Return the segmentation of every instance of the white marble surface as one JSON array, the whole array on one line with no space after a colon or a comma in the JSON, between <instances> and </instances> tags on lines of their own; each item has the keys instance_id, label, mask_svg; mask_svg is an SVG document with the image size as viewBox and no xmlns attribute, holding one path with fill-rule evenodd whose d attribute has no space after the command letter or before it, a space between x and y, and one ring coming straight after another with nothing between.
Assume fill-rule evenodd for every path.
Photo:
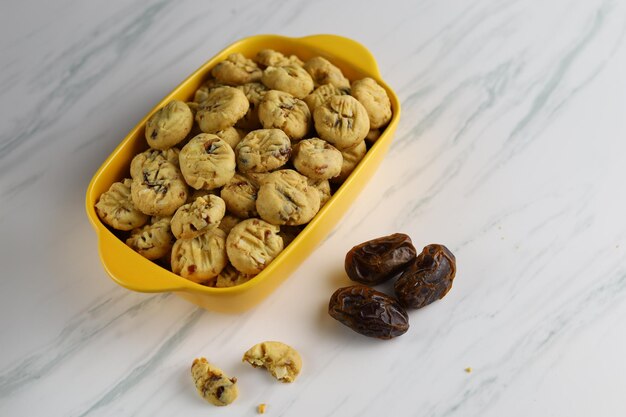
<instances>
[{"instance_id":1,"label":"white marble surface","mask_svg":"<svg viewBox=\"0 0 626 417\"><path fill-rule=\"evenodd\" d=\"M267 403L270 416L529 416L626 416L626 263L626 162L626 2L593 0L429 0L393 2L279 1L27 1L4 2L0 8L0 265L0 416L147 416L254 415L257 403ZM106 156L152 105L213 54L236 39L261 32L297 36L333 32L359 40L375 54L384 78L400 95L404 111L392 148L374 178L334 232L273 295L251 312L230 316L203 311L173 295L133 293L115 285L106 275L98 259L95 236L84 213L83 198L89 179ZM326 315L327 300L334 289L349 282L342 272L343 254L357 242L396 231L409 233L418 247L433 242L445 243L457 255L459 270L452 292L443 300L410 315L411 330L393 341L370 340L348 330ZM305 361L301 378L291 386L274 383L266 374L239 363L243 350L263 339L279 339L298 347ZM188 371L192 358L203 355L239 378L241 397L230 407L217 410L197 397Z\"/></svg>"}]
</instances>

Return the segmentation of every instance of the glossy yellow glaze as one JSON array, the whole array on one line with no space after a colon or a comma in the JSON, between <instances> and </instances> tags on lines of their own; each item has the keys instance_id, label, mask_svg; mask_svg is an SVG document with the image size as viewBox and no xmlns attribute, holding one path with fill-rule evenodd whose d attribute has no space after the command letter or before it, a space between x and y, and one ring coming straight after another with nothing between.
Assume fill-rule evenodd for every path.
<instances>
[{"instance_id":1,"label":"glossy yellow glaze","mask_svg":"<svg viewBox=\"0 0 626 417\"><path fill-rule=\"evenodd\" d=\"M202 66L159 102L130 132L105 161L92 178L86 193L86 212L98 236L99 253L106 272L120 285L134 291L147 292L161 292L172 291L191 302L208 310L234 313L249 309L261 301L289 276L335 226L378 167L387 151L398 124L400 113L400 104L396 95L381 78L377 64L371 53L359 43L349 39L333 35L317 35L300 38L291 38L274 35L259 35L237 41L220 52ZM236 51L250 57L263 48L270 48L286 54L294 54L305 60L317 55L324 56L340 68L349 79L354 80L368 76L376 80L386 89L391 100L393 111L393 118L380 137L351 175L295 240L262 272L247 283L229 288L211 288L194 283L179 276L142 257L127 246L102 224L95 211L94 205L99 197L114 182L129 176L129 165L133 156L147 148L144 133L145 122L155 111L173 99L190 101L215 64Z\"/></svg>"}]
</instances>

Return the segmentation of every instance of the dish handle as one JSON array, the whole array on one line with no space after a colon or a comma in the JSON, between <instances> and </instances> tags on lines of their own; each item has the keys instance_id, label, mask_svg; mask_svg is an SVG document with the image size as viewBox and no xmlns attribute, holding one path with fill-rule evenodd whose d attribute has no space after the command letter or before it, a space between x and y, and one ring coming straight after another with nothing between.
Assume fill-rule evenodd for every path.
<instances>
[{"instance_id":1,"label":"dish handle","mask_svg":"<svg viewBox=\"0 0 626 417\"><path fill-rule=\"evenodd\" d=\"M122 241L111 233L104 232L99 234L99 240L98 244L101 258L103 265L108 274L120 285L133 291L150 293L175 291L183 289L187 287L185 279L177 276L168 277L167 275L160 273L155 273L155 268L161 267L133 251Z\"/></svg>"},{"instance_id":2,"label":"dish handle","mask_svg":"<svg viewBox=\"0 0 626 417\"><path fill-rule=\"evenodd\" d=\"M351 39L340 36L327 34L321 34L317 35L313 35L300 38L302 42L318 48L331 51L336 55L344 57L346 60L355 64L370 73L375 74L379 79L381 76L378 65L372 53L363 45Z\"/></svg>"}]
</instances>

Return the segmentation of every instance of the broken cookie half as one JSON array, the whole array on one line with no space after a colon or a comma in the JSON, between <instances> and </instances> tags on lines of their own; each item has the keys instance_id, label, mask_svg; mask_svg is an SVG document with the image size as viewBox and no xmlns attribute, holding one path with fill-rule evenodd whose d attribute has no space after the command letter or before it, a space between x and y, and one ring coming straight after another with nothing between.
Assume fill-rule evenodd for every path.
<instances>
[{"instance_id":1,"label":"broken cookie half","mask_svg":"<svg viewBox=\"0 0 626 417\"><path fill-rule=\"evenodd\" d=\"M250 363L254 367L261 367L265 368L277 379L282 382L293 382L300 372L302 365L302 361L298 352L293 348L281 342L273 341L267 341L255 345L244 354L242 361Z\"/></svg>"},{"instance_id":2,"label":"broken cookie half","mask_svg":"<svg viewBox=\"0 0 626 417\"><path fill-rule=\"evenodd\" d=\"M211 364L204 358L199 358L194 360L191 369L192 376L197 390L201 397L207 401L217 406L224 406L233 402L238 397L237 379L226 376L223 371Z\"/></svg>"}]
</instances>

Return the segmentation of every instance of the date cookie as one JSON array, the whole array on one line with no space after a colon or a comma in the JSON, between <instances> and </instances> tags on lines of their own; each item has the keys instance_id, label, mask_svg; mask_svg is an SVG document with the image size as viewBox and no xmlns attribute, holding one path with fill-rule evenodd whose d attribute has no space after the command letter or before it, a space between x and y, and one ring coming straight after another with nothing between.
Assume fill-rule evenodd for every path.
<instances>
[{"instance_id":1,"label":"date cookie","mask_svg":"<svg viewBox=\"0 0 626 417\"><path fill-rule=\"evenodd\" d=\"M125 179L120 182L113 183L108 190L103 193L95 205L96 211L99 217L103 222L117 230L129 231L145 224L148 220L148 216L135 207L131 198L131 189L132 179Z\"/></svg>"},{"instance_id":2,"label":"date cookie","mask_svg":"<svg viewBox=\"0 0 626 417\"><path fill-rule=\"evenodd\" d=\"M133 230L130 237L126 241L127 245L144 257L150 260L155 260L164 257L170 252L175 241L175 239L171 231L170 221L171 217L152 217L151 223L140 228Z\"/></svg>"},{"instance_id":3,"label":"date cookie","mask_svg":"<svg viewBox=\"0 0 626 417\"><path fill-rule=\"evenodd\" d=\"M190 239L200 235L218 226L225 214L226 207L224 201L219 197L215 195L208 195L205 197L198 197L194 202L184 205L177 209L171 221L171 226L172 232L177 239Z\"/></svg>"},{"instance_id":4,"label":"date cookie","mask_svg":"<svg viewBox=\"0 0 626 417\"><path fill-rule=\"evenodd\" d=\"M269 129L275 128L283 130L289 138L297 140L303 138L309 131L311 127L311 114L305 102L285 92L274 90L270 90L265 95L259 106L259 118L264 128Z\"/></svg>"},{"instance_id":5,"label":"date cookie","mask_svg":"<svg viewBox=\"0 0 626 417\"><path fill-rule=\"evenodd\" d=\"M302 361L298 352L292 347L281 342L273 341L267 341L258 344L249 349L243 356L242 361L250 364L254 367L261 367L267 369L278 381L290 383L294 381L300 373L302 366Z\"/></svg>"},{"instance_id":6,"label":"date cookie","mask_svg":"<svg viewBox=\"0 0 626 417\"><path fill-rule=\"evenodd\" d=\"M252 217L257 217L256 202L259 186L258 182L251 178L238 173L221 189L220 195L225 203L227 211L238 217L244 219Z\"/></svg>"},{"instance_id":7,"label":"date cookie","mask_svg":"<svg viewBox=\"0 0 626 417\"><path fill-rule=\"evenodd\" d=\"M320 204L320 194L309 185L306 177L293 170L286 169L273 172L265 178L259 190L256 205L257 211L262 219L274 225L300 225L309 222L319 210Z\"/></svg>"},{"instance_id":8,"label":"date cookie","mask_svg":"<svg viewBox=\"0 0 626 417\"><path fill-rule=\"evenodd\" d=\"M331 180L334 183L341 183L345 181L365 155L367 151L365 141L361 141L353 147L345 149L341 151L343 160L341 171L339 175Z\"/></svg>"},{"instance_id":9,"label":"date cookie","mask_svg":"<svg viewBox=\"0 0 626 417\"><path fill-rule=\"evenodd\" d=\"M282 238L278 235L279 227L268 223L259 219L248 219L242 221L232 228L226 240L226 250L231 264L239 271L246 274L258 274L283 250L283 243Z\"/></svg>"},{"instance_id":10,"label":"date cookie","mask_svg":"<svg viewBox=\"0 0 626 417\"><path fill-rule=\"evenodd\" d=\"M248 133L239 143L236 148L236 157L238 169L242 172L265 172L274 170L287 163L291 155L291 142L288 136L282 131L278 129L260 129Z\"/></svg>"},{"instance_id":11,"label":"date cookie","mask_svg":"<svg viewBox=\"0 0 626 417\"><path fill-rule=\"evenodd\" d=\"M185 139L191 130L193 123L193 115L191 110L185 102L174 100L166 105L151 116L146 123L145 136L149 146L152 148L161 150L168 149Z\"/></svg>"},{"instance_id":12,"label":"date cookie","mask_svg":"<svg viewBox=\"0 0 626 417\"><path fill-rule=\"evenodd\" d=\"M369 119L366 111L362 104L351 96L346 95L344 96L334 96L330 98L322 105L318 106L315 110L313 115L316 129L320 137L333 145L340 150L351 147L364 140L365 137L369 131Z\"/></svg>"},{"instance_id":13,"label":"date cookie","mask_svg":"<svg viewBox=\"0 0 626 417\"><path fill-rule=\"evenodd\" d=\"M191 239L180 239L175 242L172 249L171 264L173 272L185 278L197 283L203 283L216 277L223 270L227 263L227 259L225 247L226 241L226 234L220 228L214 228L203 234Z\"/></svg>"},{"instance_id":14,"label":"date cookie","mask_svg":"<svg viewBox=\"0 0 626 417\"><path fill-rule=\"evenodd\" d=\"M247 58L240 53L235 53L228 56L226 60L220 62L212 69L211 73L215 79L219 82L230 85L240 85L260 80L262 74L261 70L255 62Z\"/></svg>"},{"instance_id":15,"label":"date cookie","mask_svg":"<svg viewBox=\"0 0 626 417\"><path fill-rule=\"evenodd\" d=\"M187 185L183 179L180 171L178 167L166 160L158 160L150 162L145 162L142 166L141 175L134 177L131 186L131 197L134 204L139 210L146 214L153 216L171 216L179 207L185 203L188 193Z\"/></svg>"},{"instance_id":16,"label":"date cookie","mask_svg":"<svg viewBox=\"0 0 626 417\"><path fill-rule=\"evenodd\" d=\"M343 89L349 91L350 86L350 82L343 74L340 69L324 58L318 56L310 59L304 65L304 69L311 75L316 87L325 84L331 84L340 89Z\"/></svg>"},{"instance_id":17,"label":"date cookie","mask_svg":"<svg viewBox=\"0 0 626 417\"><path fill-rule=\"evenodd\" d=\"M392 116L391 103L386 91L373 78L366 78L352 82L352 96L356 98L364 107L370 120L370 129L377 129L386 125L390 121Z\"/></svg>"},{"instance_id":18,"label":"date cookie","mask_svg":"<svg viewBox=\"0 0 626 417\"><path fill-rule=\"evenodd\" d=\"M187 183L192 187L196 189L212 189L220 187L228 182L234 176L236 166L234 150L223 140L217 136L212 134L200 134L192 139L180 152L179 158L180 162L180 168Z\"/></svg>"},{"instance_id":19,"label":"date cookie","mask_svg":"<svg viewBox=\"0 0 626 417\"><path fill-rule=\"evenodd\" d=\"M238 394L237 379L228 377L222 370L209 363L205 358L198 358L193 361L191 368L192 377L197 391L202 398L214 405L219 406L225 406L231 403L237 398Z\"/></svg>"},{"instance_id":20,"label":"date cookie","mask_svg":"<svg viewBox=\"0 0 626 417\"><path fill-rule=\"evenodd\" d=\"M270 89L283 91L301 99L305 97L314 90L313 78L301 67L296 65L285 65L283 66L270 66L265 69L261 79L262 83Z\"/></svg>"},{"instance_id":21,"label":"date cookie","mask_svg":"<svg viewBox=\"0 0 626 417\"><path fill-rule=\"evenodd\" d=\"M179 167L179 154L180 150L176 148L169 148L171 149L163 150L150 149L138 154L132 159L130 167L130 173L132 178L141 177L144 164L149 163L153 163L156 161L167 161L173 164L177 167Z\"/></svg>"},{"instance_id":22,"label":"date cookie","mask_svg":"<svg viewBox=\"0 0 626 417\"><path fill-rule=\"evenodd\" d=\"M331 97L341 95L346 95L348 94L346 90L341 90L332 84L324 84L315 89L315 90L304 98L304 100L312 114L317 107L323 104Z\"/></svg>"},{"instance_id":23,"label":"date cookie","mask_svg":"<svg viewBox=\"0 0 626 417\"><path fill-rule=\"evenodd\" d=\"M256 54L255 60L264 67L292 65L303 66L304 64L297 56L291 55L288 57L277 51L270 49L263 49Z\"/></svg>"},{"instance_id":24,"label":"date cookie","mask_svg":"<svg viewBox=\"0 0 626 417\"><path fill-rule=\"evenodd\" d=\"M196 120L201 130L206 133L210 133L226 129L235 125L235 123L245 115L249 108L249 103L244 93L237 88L224 86L212 89L207 95L206 99L200 103L198 109L196 116Z\"/></svg>"},{"instance_id":25,"label":"date cookie","mask_svg":"<svg viewBox=\"0 0 626 417\"><path fill-rule=\"evenodd\" d=\"M340 174L342 166L343 160L341 152L327 142L317 138L313 138L300 141L293 147L293 163L298 172L312 179L319 180L329 179Z\"/></svg>"},{"instance_id":26,"label":"date cookie","mask_svg":"<svg viewBox=\"0 0 626 417\"><path fill-rule=\"evenodd\" d=\"M224 288L231 287L242 284L248 281L256 275L244 274L236 269L229 263L220 273L217 278L215 285L215 287L220 288Z\"/></svg>"},{"instance_id":27,"label":"date cookie","mask_svg":"<svg viewBox=\"0 0 626 417\"><path fill-rule=\"evenodd\" d=\"M258 107L266 92L269 91L266 86L259 82L252 83L249 83L236 87L244 93L249 102L249 108L245 115L236 123L236 127L247 130L254 130L262 127L258 114Z\"/></svg>"}]
</instances>

